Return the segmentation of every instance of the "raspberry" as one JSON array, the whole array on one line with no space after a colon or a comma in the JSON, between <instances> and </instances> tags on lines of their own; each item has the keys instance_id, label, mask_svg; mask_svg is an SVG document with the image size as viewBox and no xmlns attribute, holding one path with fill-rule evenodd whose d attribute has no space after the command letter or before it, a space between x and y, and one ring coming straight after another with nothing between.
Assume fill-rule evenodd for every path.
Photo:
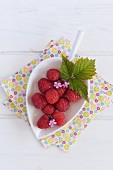
<instances>
[{"instance_id":1,"label":"raspberry","mask_svg":"<svg viewBox=\"0 0 113 170\"><path fill-rule=\"evenodd\" d=\"M49 89L45 94L45 97L48 103L52 104L56 103L59 99L59 95L57 91L58 90L53 89Z\"/></svg>"},{"instance_id":2,"label":"raspberry","mask_svg":"<svg viewBox=\"0 0 113 170\"><path fill-rule=\"evenodd\" d=\"M39 93L35 93L32 97L32 101L34 105L37 109L41 109L46 106L47 102L44 96L45 95L43 95Z\"/></svg>"},{"instance_id":3,"label":"raspberry","mask_svg":"<svg viewBox=\"0 0 113 170\"><path fill-rule=\"evenodd\" d=\"M63 112L57 112L59 111L53 113L53 120L54 118L58 126L61 126L65 124L66 123L65 116Z\"/></svg>"},{"instance_id":4,"label":"raspberry","mask_svg":"<svg viewBox=\"0 0 113 170\"><path fill-rule=\"evenodd\" d=\"M60 72L56 69L49 69L47 72L47 76L50 81L57 81L58 80L60 76Z\"/></svg>"},{"instance_id":5,"label":"raspberry","mask_svg":"<svg viewBox=\"0 0 113 170\"><path fill-rule=\"evenodd\" d=\"M64 112L68 110L70 106L70 102L69 101L66 97L62 97L62 99L61 97L57 103L56 102L56 107L58 111Z\"/></svg>"},{"instance_id":6,"label":"raspberry","mask_svg":"<svg viewBox=\"0 0 113 170\"><path fill-rule=\"evenodd\" d=\"M56 89L59 94L60 98L61 97L65 94L66 90L66 88L62 87L57 89Z\"/></svg>"},{"instance_id":7,"label":"raspberry","mask_svg":"<svg viewBox=\"0 0 113 170\"><path fill-rule=\"evenodd\" d=\"M81 97L77 92L70 89L68 89L67 92L68 97L70 102L75 102L81 98Z\"/></svg>"},{"instance_id":8,"label":"raspberry","mask_svg":"<svg viewBox=\"0 0 113 170\"><path fill-rule=\"evenodd\" d=\"M53 114L55 110L55 107L53 105L49 104L48 104L42 109L43 113L50 115L48 114Z\"/></svg>"},{"instance_id":9,"label":"raspberry","mask_svg":"<svg viewBox=\"0 0 113 170\"><path fill-rule=\"evenodd\" d=\"M39 80L38 83L38 87L41 93L45 93L48 89L53 88L53 86L52 82L51 82L47 79L45 78L43 78Z\"/></svg>"},{"instance_id":10,"label":"raspberry","mask_svg":"<svg viewBox=\"0 0 113 170\"><path fill-rule=\"evenodd\" d=\"M45 129L49 127L49 119L47 115L42 115L44 116L41 116L37 123L37 127L41 129Z\"/></svg>"}]
</instances>

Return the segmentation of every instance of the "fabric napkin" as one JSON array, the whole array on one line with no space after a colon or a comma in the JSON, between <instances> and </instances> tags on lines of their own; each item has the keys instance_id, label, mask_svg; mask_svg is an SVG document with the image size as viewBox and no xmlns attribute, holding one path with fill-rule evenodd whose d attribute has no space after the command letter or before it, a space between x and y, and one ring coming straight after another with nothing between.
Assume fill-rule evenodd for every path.
<instances>
[{"instance_id":1,"label":"fabric napkin","mask_svg":"<svg viewBox=\"0 0 113 170\"><path fill-rule=\"evenodd\" d=\"M53 145L54 145L58 146L61 150L66 151L68 151L71 147L77 140L82 133L88 126L91 121L96 117L97 113L102 111L108 107L113 103L112 101L113 93L113 85L110 84L104 80L105 79L98 75L95 75L91 81L90 79L90 85L89 104L87 101L77 116L73 119L71 123L62 128L54 134L48 137L44 138L40 140L43 145L45 148L49 148ZM29 63L23 68L1 83L1 85L4 89L8 96L7 100L3 103L4 105L14 112L20 117L29 123L27 114L26 109L26 90L29 77L32 71L36 66L38 64L42 61L48 58L53 57L57 57L61 56L61 53L68 57L71 49L71 44L69 40L63 39L57 42L51 40L47 47L40 56L40 57L34 60ZM74 60L77 60L79 57L76 53L75 56Z\"/></svg>"}]
</instances>

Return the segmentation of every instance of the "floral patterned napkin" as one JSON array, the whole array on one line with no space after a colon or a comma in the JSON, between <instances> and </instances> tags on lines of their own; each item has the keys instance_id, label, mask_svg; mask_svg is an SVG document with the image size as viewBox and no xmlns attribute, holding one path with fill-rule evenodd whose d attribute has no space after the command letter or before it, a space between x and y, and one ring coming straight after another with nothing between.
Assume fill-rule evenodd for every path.
<instances>
[{"instance_id":1,"label":"floral patterned napkin","mask_svg":"<svg viewBox=\"0 0 113 170\"><path fill-rule=\"evenodd\" d=\"M66 151L68 151L72 145L76 142L78 138L87 127L92 120L96 117L97 113L102 111L108 107L112 104L113 90L113 85L110 84L104 80L105 79L98 75L95 75L91 81L90 79L90 90L89 99L90 97L89 104L87 101L79 113L72 121L72 122L67 125L63 128L62 128L54 134L48 137L44 138L40 140L44 147L48 148L54 145L58 146L61 150ZM20 117L24 119L25 121L29 123L27 114L26 109L26 91L28 80L32 71L36 66L38 64L42 61L48 58L53 57L57 57L61 56L61 53L68 57L71 49L71 45L69 41L70 40L63 39L57 42L51 40L47 47L40 56L40 57L35 60L32 61L23 68L1 83L1 85L4 89L8 96L7 100L3 103L4 105L14 112ZM76 61L79 57L76 53L74 60Z\"/></svg>"}]
</instances>

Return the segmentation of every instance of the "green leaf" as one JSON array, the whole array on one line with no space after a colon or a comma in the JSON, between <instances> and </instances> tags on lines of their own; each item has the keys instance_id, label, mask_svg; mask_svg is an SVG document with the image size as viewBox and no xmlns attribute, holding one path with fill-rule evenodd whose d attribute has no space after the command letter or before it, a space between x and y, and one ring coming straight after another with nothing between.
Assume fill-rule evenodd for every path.
<instances>
[{"instance_id":1,"label":"green leaf","mask_svg":"<svg viewBox=\"0 0 113 170\"><path fill-rule=\"evenodd\" d=\"M96 73L95 62L96 61L91 59L85 58L86 59L81 58L77 60L74 66L74 71L73 72L74 76L78 79L85 80L91 79Z\"/></svg>"},{"instance_id":2,"label":"green leaf","mask_svg":"<svg viewBox=\"0 0 113 170\"><path fill-rule=\"evenodd\" d=\"M61 78L65 79L67 81L71 78L73 74L74 64L75 63L70 62L66 57L62 56L62 59L63 61L61 65L61 68L59 69L61 74Z\"/></svg>"},{"instance_id":3,"label":"green leaf","mask_svg":"<svg viewBox=\"0 0 113 170\"><path fill-rule=\"evenodd\" d=\"M85 98L85 100L89 101L88 98L88 91L87 87L83 81L78 79L70 79L69 83L70 81L70 87L72 90L76 90L76 92L80 94L81 97Z\"/></svg>"}]
</instances>

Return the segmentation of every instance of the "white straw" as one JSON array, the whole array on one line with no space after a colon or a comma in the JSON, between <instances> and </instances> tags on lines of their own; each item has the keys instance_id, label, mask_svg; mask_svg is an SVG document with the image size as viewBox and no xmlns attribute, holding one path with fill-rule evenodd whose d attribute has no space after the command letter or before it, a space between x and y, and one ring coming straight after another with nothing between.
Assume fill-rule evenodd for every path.
<instances>
[{"instance_id":1,"label":"white straw","mask_svg":"<svg viewBox=\"0 0 113 170\"><path fill-rule=\"evenodd\" d=\"M76 37L73 45L70 53L69 60L73 60L74 56L74 55L77 51L81 41L84 35L84 32L80 30L79 30Z\"/></svg>"}]
</instances>

